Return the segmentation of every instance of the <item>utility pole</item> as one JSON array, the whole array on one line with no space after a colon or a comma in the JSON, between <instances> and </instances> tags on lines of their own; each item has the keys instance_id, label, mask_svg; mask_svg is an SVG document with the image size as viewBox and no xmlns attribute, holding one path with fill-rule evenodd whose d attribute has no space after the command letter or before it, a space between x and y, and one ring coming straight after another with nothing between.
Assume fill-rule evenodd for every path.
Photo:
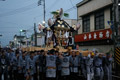
<instances>
[{"instance_id":1,"label":"utility pole","mask_svg":"<svg viewBox=\"0 0 120 80\"><path fill-rule=\"evenodd\" d=\"M43 8L44 12L44 22L45 20L45 13L46 15L45 6L45 0L43 0L44 2L44 6L43 4L44 10ZM44 25L45 27L45 24Z\"/></svg>"},{"instance_id":2,"label":"utility pole","mask_svg":"<svg viewBox=\"0 0 120 80\"><path fill-rule=\"evenodd\" d=\"M1 47L1 39L0 41L0 49ZM1 38L3 36L1 35L0 35Z\"/></svg>"},{"instance_id":3,"label":"utility pole","mask_svg":"<svg viewBox=\"0 0 120 80\"><path fill-rule=\"evenodd\" d=\"M34 23L34 35L35 43L34 41L35 45L36 47L37 45L37 34L36 27L36 23Z\"/></svg>"},{"instance_id":4,"label":"utility pole","mask_svg":"<svg viewBox=\"0 0 120 80\"><path fill-rule=\"evenodd\" d=\"M21 41L22 43L21 38L21 34L22 30L20 30L20 49L21 47Z\"/></svg>"},{"instance_id":5,"label":"utility pole","mask_svg":"<svg viewBox=\"0 0 120 80\"><path fill-rule=\"evenodd\" d=\"M45 19L46 12L45 9L45 0L44 1L44 6L43 4L44 8L43 11L44 9L44 24L43 22L45 28L45 22L46 24ZM46 46L46 36L45 37L45 41L44 42ZM46 33L44 34L46 35Z\"/></svg>"},{"instance_id":6,"label":"utility pole","mask_svg":"<svg viewBox=\"0 0 120 80\"><path fill-rule=\"evenodd\" d=\"M41 5L41 1L43 1L43 15L44 13L43 20L45 21L46 10L45 9L45 0L39 0L38 2L38 6ZM44 25L45 27L45 24Z\"/></svg>"},{"instance_id":7,"label":"utility pole","mask_svg":"<svg viewBox=\"0 0 120 80\"><path fill-rule=\"evenodd\" d=\"M117 75L117 65L115 55L116 42L116 37L115 39L116 33L116 0L113 0L113 17L114 15L113 20L114 25L113 32L113 36L114 48L114 60L115 58L114 62L115 70L115 75Z\"/></svg>"},{"instance_id":8,"label":"utility pole","mask_svg":"<svg viewBox=\"0 0 120 80\"><path fill-rule=\"evenodd\" d=\"M43 1L43 15L44 13L43 20L43 25L45 28L45 18L46 14L45 5L45 0L39 0L38 2L38 6L41 5L41 1ZM45 42L44 42L46 45L46 36L45 37ZM46 35L46 32L45 34Z\"/></svg>"},{"instance_id":9,"label":"utility pole","mask_svg":"<svg viewBox=\"0 0 120 80\"><path fill-rule=\"evenodd\" d=\"M113 34L114 48L114 56L115 62L114 60L115 66L115 74L116 76L120 76L119 72L120 74L120 67L119 69L120 65L120 61L119 63L120 57L118 57L118 54L119 54L120 54L120 53L118 53L117 54L117 50L116 50L119 46L120 48L120 44L119 41L120 43L119 38L120 36L118 36L119 28L118 30L119 20L120 20L119 17L119 10L118 6L119 8L118 2L119 4L119 0L114 0L113 5L114 21L114 25ZM116 55L117 55L117 56L116 57Z\"/></svg>"}]
</instances>

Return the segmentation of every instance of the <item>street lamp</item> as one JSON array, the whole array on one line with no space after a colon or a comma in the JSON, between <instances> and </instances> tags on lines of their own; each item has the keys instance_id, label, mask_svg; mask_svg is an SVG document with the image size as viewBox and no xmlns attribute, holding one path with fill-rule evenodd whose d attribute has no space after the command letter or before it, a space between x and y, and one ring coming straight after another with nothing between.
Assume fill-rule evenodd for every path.
<instances>
[{"instance_id":1,"label":"street lamp","mask_svg":"<svg viewBox=\"0 0 120 80\"><path fill-rule=\"evenodd\" d=\"M38 2L38 6L41 5L41 1L43 1L43 13L44 15L43 18L45 22L45 16L46 12L45 7L45 0L39 0ZM44 26L45 26L45 25L44 24Z\"/></svg>"},{"instance_id":2,"label":"street lamp","mask_svg":"<svg viewBox=\"0 0 120 80\"><path fill-rule=\"evenodd\" d=\"M0 42L0 49L1 47L1 40ZM0 37L2 37L2 34L0 34Z\"/></svg>"},{"instance_id":3,"label":"street lamp","mask_svg":"<svg viewBox=\"0 0 120 80\"><path fill-rule=\"evenodd\" d=\"M21 28L20 32L26 32L26 30L22 30Z\"/></svg>"},{"instance_id":4,"label":"street lamp","mask_svg":"<svg viewBox=\"0 0 120 80\"><path fill-rule=\"evenodd\" d=\"M41 23L45 24L47 22L44 21Z\"/></svg>"},{"instance_id":5,"label":"street lamp","mask_svg":"<svg viewBox=\"0 0 120 80\"><path fill-rule=\"evenodd\" d=\"M25 37L26 35L26 30L22 30L21 28L20 33L20 48L21 46L21 41L22 43L21 38L21 33L24 32L25 32Z\"/></svg>"},{"instance_id":6,"label":"street lamp","mask_svg":"<svg viewBox=\"0 0 120 80\"><path fill-rule=\"evenodd\" d=\"M21 28L20 32L20 36L21 36L21 32L24 32L25 34L25 38L26 36L26 34L27 30L22 30Z\"/></svg>"},{"instance_id":7,"label":"street lamp","mask_svg":"<svg viewBox=\"0 0 120 80\"><path fill-rule=\"evenodd\" d=\"M22 30L21 28L20 32L24 31Z\"/></svg>"}]
</instances>

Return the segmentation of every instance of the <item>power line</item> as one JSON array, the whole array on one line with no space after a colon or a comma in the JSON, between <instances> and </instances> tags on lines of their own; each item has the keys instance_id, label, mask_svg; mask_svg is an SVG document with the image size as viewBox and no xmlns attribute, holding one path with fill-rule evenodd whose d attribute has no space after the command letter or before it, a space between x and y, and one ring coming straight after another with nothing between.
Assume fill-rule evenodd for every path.
<instances>
[{"instance_id":1,"label":"power line","mask_svg":"<svg viewBox=\"0 0 120 80\"><path fill-rule=\"evenodd\" d=\"M46 16L49 16L50 13L50 11L53 8L53 5L55 6L60 0L56 0L46 11L48 11L47 13ZM76 9L76 6L74 6L64 11L64 12L68 12L73 10ZM44 14L40 14L40 15L34 17L34 18L40 17L40 16L43 16ZM71 2L71 4L73 3ZM71 0L70 1L71 1ZM55 5L54 5L55 4ZM48 10L49 10L49 11Z\"/></svg>"},{"instance_id":2,"label":"power line","mask_svg":"<svg viewBox=\"0 0 120 80\"><path fill-rule=\"evenodd\" d=\"M34 4L31 4L27 6L21 8L15 9L15 10L4 13L0 14L0 17L3 17L12 15L24 12L32 9L37 7L36 3L32 3Z\"/></svg>"},{"instance_id":3,"label":"power line","mask_svg":"<svg viewBox=\"0 0 120 80\"><path fill-rule=\"evenodd\" d=\"M19 33L16 31L17 32L9 31L0 31L0 33Z\"/></svg>"},{"instance_id":4,"label":"power line","mask_svg":"<svg viewBox=\"0 0 120 80\"><path fill-rule=\"evenodd\" d=\"M27 25L19 24L14 22L2 21L0 19L0 22L9 23L9 24L13 24L17 26L21 25L19 26L23 25L21 26L26 26L33 27L31 25ZM17 27L12 27L14 26L7 27L3 27L1 26L0 28L19 28Z\"/></svg>"},{"instance_id":5,"label":"power line","mask_svg":"<svg viewBox=\"0 0 120 80\"><path fill-rule=\"evenodd\" d=\"M35 28L33 26L25 31L27 31L27 32L31 31L31 29Z\"/></svg>"},{"instance_id":6,"label":"power line","mask_svg":"<svg viewBox=\"0 0 120 80\"><path fill-rule=\"evenodd\" d=\"M55 6L60 0L56 0L48 9L49 11L54 8ZM53 6L54 4L54 7Z\"/></svg>"},{"instance_id":7,"label":"power line","mask_svg":"<svg viewBox=\"0 0 120 80\"><path fill-rule=\"evenodd\" d=\"M74 6L70 8L64 11L64 12L68 12L73 10L76 9L76 6Z\"/></svg>"},{"instance_id":8,"label":"power line","mask_svg":"<svg viewBox=\"0 0 120 80\"><path fill-rule=\"evenodd\" d=\"M73 10L76 9L76 6L74 6L70 8L64 11L64 12L68 12ZM35 18L42 16L44 15L42 13L41 15L35 16ZM51 13L49 11L46 16L47 16Z\"/></svg>"},{"instance_id":9,"label":"power line","mask_svg":"<svg viewBox=\"0 0 120 80\"><path fill-rule=\"evenodd\" d=\"M72 6L74 6L71 0L69 0Z\"/></svg>"},{"instance_id":10,"label":"power line","mask_svg":"<svg viewBox=\"0 0 120 80\"><path fill-rule=\"evenodd\" d=\"M51 7L50 5L46 10L46 11L50 12L51 8L52 9L54 4L54 6L61 0L56 0L52 5L51 3ZM43 13L41 14L34 17L35 18L45 15ZM47 13L47 15L48 15L48 14ZM49 10L49 11L48 11L48 10Z\"/></svg>"},{"instance_id":11,"label":"power line","mask_svg":"<svg viewBox=\"0 0 120 80\"><path fill-rule=\"evenodd\" d=\"M18 28L16 27L0 27L1 28Z\"/></svg>"}]
</instances>

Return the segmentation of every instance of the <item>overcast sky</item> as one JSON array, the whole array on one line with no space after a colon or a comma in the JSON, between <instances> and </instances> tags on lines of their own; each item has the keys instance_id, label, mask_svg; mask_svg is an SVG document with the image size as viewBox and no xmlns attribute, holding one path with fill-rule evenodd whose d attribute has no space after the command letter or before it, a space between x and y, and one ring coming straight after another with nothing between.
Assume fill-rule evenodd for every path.
<instances>
[{"instance_id":1,"label":"overcast sky","mask_svg":"<svg viewBox=\"0 0 120 80\"><path fill-rule=\"evenodd\" d=\"M10 42L8 41L13 40L13 37L15 34L20 35L20 34L19 30L22 29L28 30L27 35L28 36L30 36L33 32L33 28L34 22L38 24L38 23L43 21L43 6L38 6L38 0L8 0L2 1L0 0L0 34L4 35L1 38L0 36L0 40L2 44L2 46L5 46ZM77 19L77 12L76 8L72 8L73 6L77 6L75 5L81 1L82 0L46 0L46 21L53 16L49 13L52 11L56 11L58 9L63 8L64 11L68 10L67 11L68 14L69 12L69 18L67 19Z\"/></svg>"}]
</instances>

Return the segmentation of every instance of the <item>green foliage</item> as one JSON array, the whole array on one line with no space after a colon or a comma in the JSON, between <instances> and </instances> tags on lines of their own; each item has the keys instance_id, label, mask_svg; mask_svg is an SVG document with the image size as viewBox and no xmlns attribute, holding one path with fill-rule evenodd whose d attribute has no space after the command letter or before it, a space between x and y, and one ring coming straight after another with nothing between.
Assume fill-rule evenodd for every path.
<instances>
[{"instance_id":1,"label":"green foliage","mask_svg":"<svg viewBox=\"0 0 120 80\"><path fill-rule=\"evenodd\" d=\"M51 12L51 14L56 15L60 16L59 15L59 12L55 11ZM68 13L64 13L63 16L65 17L69 17L69 14Z\"/></svg>"},{"instance_id":2,"label":"green foliage","mask_svg":"<svg viewBox=\"0 0 120 80\"><path fill-rule=\"evenodd\" d=\"M69 14L68 13L64 13L65 18L66 17L69 17Z\"/></svg>"},{"instance_id":3,"label":"green foliage","mask_svg":"<svg viewBox=\"0 0 120 80\"><path fill-rule=\"evenodd\" d=\"M54 11L52 12L51 13L51 14L56 15L60 14L59 13L55 11Z\"/></svg>"}]
</instances>

